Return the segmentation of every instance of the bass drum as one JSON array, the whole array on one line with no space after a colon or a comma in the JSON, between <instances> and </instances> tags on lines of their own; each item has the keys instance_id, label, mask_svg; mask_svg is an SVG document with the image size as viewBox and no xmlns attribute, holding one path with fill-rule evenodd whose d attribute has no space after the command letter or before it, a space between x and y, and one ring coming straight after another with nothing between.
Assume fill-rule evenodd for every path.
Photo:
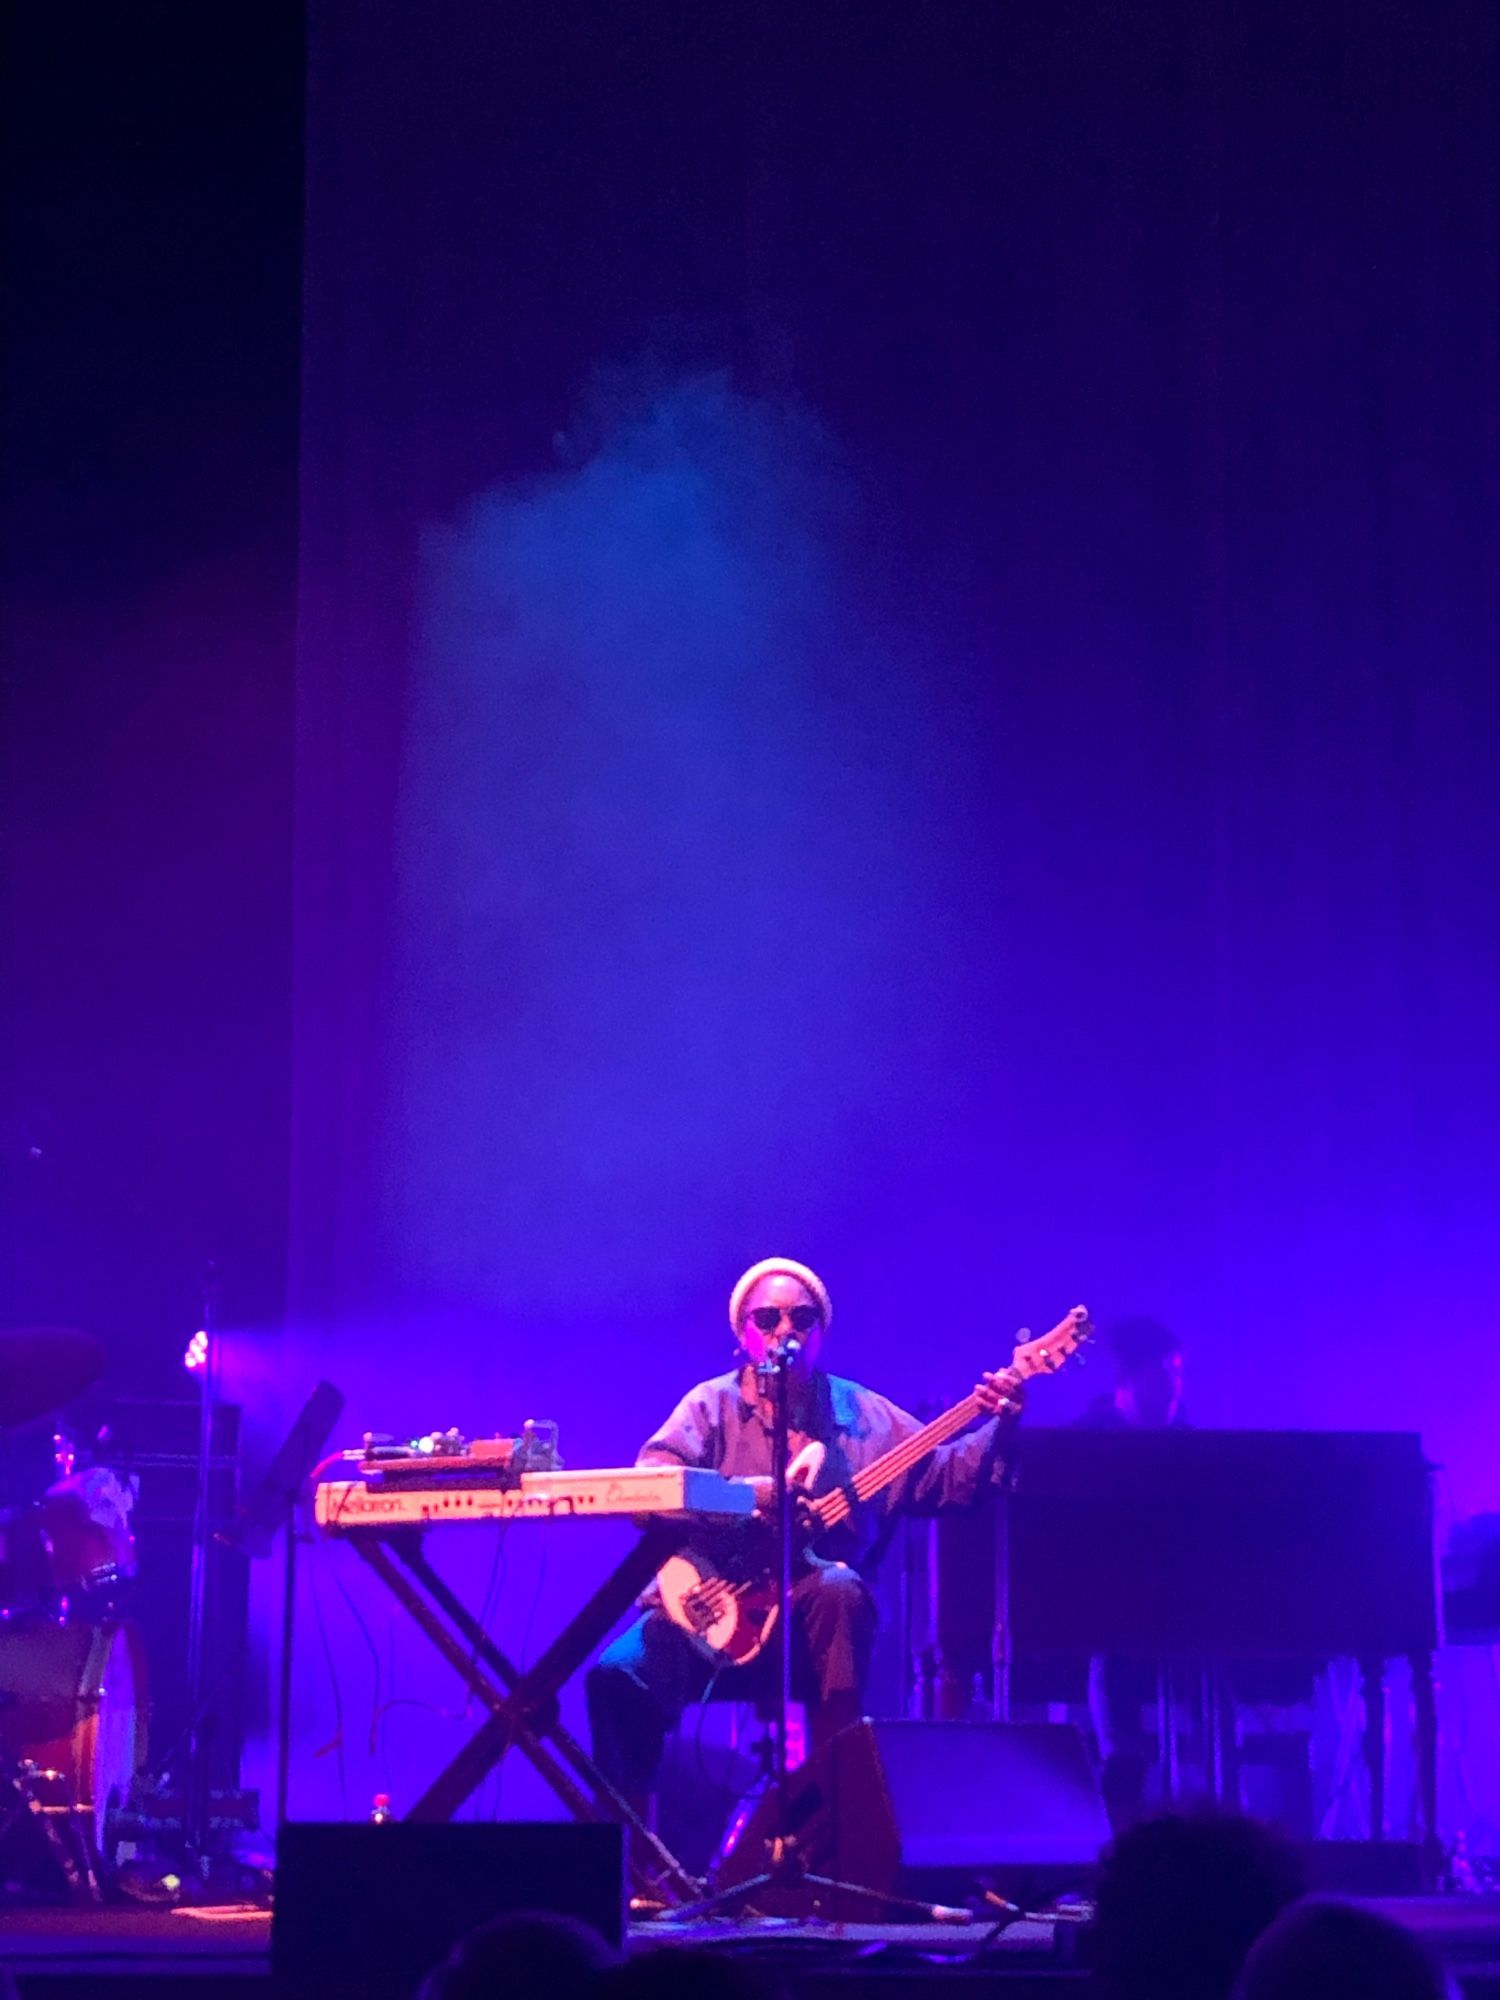
<instances>
[{"instance_id":1,"label":"bass drum","mask_svg":"<svg viewBox=\"0 0 1500 2000\"><path fill-rule=\"evenodd\" d=\"M42 1812L66 1815L84 1836L92 1859L110 1865L115 1844L111 1822L145 1761L145 1663L138 1631L129 1620L106 1619L93 1624L20 1621L0 1624L0 1766L17 1776Z\"/></svg>"}]
</instances>

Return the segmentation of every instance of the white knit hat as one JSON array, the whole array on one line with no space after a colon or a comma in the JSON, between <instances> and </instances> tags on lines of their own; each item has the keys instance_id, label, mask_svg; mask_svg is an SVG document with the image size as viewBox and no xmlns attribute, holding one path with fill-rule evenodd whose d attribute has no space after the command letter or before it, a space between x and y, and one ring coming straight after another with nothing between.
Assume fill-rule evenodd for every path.
<instances>
[{"instance_id":1,"label":"white knit hat","mask_svg":"<svg viewBox=\"0 0 1500 2000\"><path fill-rule=\"evenodd\" d=\"M807 1290L819 1308L824 1329L831 1323L831 1300L823 1281L806 1265L791 1259L771 1257L752 1265L738 1280L731 1293L729 1303L730 1323L737 1335L740 1330L741 1310L750 1291L761 1278L774 1275L784 1275L799 1281Z\"/></svg>"}]
</instances>

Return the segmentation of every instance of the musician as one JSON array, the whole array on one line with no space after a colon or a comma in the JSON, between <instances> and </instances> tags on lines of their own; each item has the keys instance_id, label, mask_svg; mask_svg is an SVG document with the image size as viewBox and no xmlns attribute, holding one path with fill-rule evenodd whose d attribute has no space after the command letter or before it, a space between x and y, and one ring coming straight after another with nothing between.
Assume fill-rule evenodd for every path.
<instances>
[{"instance_id":1,"label":"musician","mask_svg":"<svg viewBox=\"0 0 1500 2000\"><path fill-rule=\"evenodd\" d=\"M1143 1316L1119 1320L1105 1330L1105 1343L1112 1357L1114 1379L1111 1389L1091 1403L1082 1420L1088 1427L1114 1429L1153 1429L1184 1426L1183 1390L1184 1382L1182 1345L1177 1335L1157 1319Z\"/></svg>"},{"instance_id":2,"label":"musician","mask_svg":"<svg viewBox=\"0 0 1500 2000\"><path fill-rule=\"evenodd\" d=\"M741 1350L740 1365L691 1389L638 1454L638 1464L687 1464L760 1481L763 1507L771 1505L772 1402L756 1371L790 1336L801 1344L789 1370L792 1455L814 1440L827 1448L812 1494L847 1486L854 1474L920 1428L918 1421L884 1397L817 1365L832 1314L828 1289L812 1270L790 1259L770 1258L751 1266L732 1289L728 1314ZM883 1493L819 1540L815 1561L793 1582L793 1693L806 1702L813 1748L858 1718L877 1615L865 1577L884 1546L896 1513L972 1504L1004 1481L1006 1440L1021 1411L1022 1386L1007 1374L984 1374L975 1392L989 1417L958 1439L935 1450ZM686 1707L714 1690L744 1698L769 1684L770 1656L719 1672L660 1606L652 1606L603 1653L586 1680L595 1758L616 1786L639 1803L653 1792L665 1737ZM736 1530L721 1529L709 1536L721 1561ZM750 1537L764 1557L765 1537Z\"/></svg>"}]
</instances>

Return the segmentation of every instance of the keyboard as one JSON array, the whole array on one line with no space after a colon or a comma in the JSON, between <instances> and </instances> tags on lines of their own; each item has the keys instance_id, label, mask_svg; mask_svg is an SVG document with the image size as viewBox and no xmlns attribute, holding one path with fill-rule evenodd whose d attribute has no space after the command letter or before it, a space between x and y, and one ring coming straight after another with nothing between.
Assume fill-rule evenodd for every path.
<instances>
[{"instance_id":1,"label":"keyboard","mask_svg":"<svg viewBox=\"0 0 1500 2000\"><path fill-rule=\"evenodd\" d=\"M460 1522L627 1517L667 1514L741 1519L754 1513L755 1495L751 1482L728 1478L712 1470L670 1465L523 1473L515 1483L476 1480L435 1470L430 1475L415 1479L405 1467L395 1479L376 1472L364 1477L326 1480L315 1489L315 1517L319 1526L333 1535L371 1529L433 1526Z\"/></svg>"}]
</instances>

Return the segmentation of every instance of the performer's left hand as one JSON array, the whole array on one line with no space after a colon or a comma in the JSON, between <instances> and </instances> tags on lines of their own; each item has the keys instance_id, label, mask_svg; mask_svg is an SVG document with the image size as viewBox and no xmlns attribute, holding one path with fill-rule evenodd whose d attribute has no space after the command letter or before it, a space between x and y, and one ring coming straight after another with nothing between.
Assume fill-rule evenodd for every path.
<instances>
[{"instance_id":1,"label":"performer's left hand","mask_svg":"<svg viewBox=\"0 0 1500 2000\"><path fill-rule=\"evenodd\" d=\"M1019 1417L1024 1406L1025 1397L1022 1382L1011 1370L984 1373L976 1387L976 1394L983 1410L990 1415L999 1415L1012 1422Z\"/></svg>"}]
</instances>

